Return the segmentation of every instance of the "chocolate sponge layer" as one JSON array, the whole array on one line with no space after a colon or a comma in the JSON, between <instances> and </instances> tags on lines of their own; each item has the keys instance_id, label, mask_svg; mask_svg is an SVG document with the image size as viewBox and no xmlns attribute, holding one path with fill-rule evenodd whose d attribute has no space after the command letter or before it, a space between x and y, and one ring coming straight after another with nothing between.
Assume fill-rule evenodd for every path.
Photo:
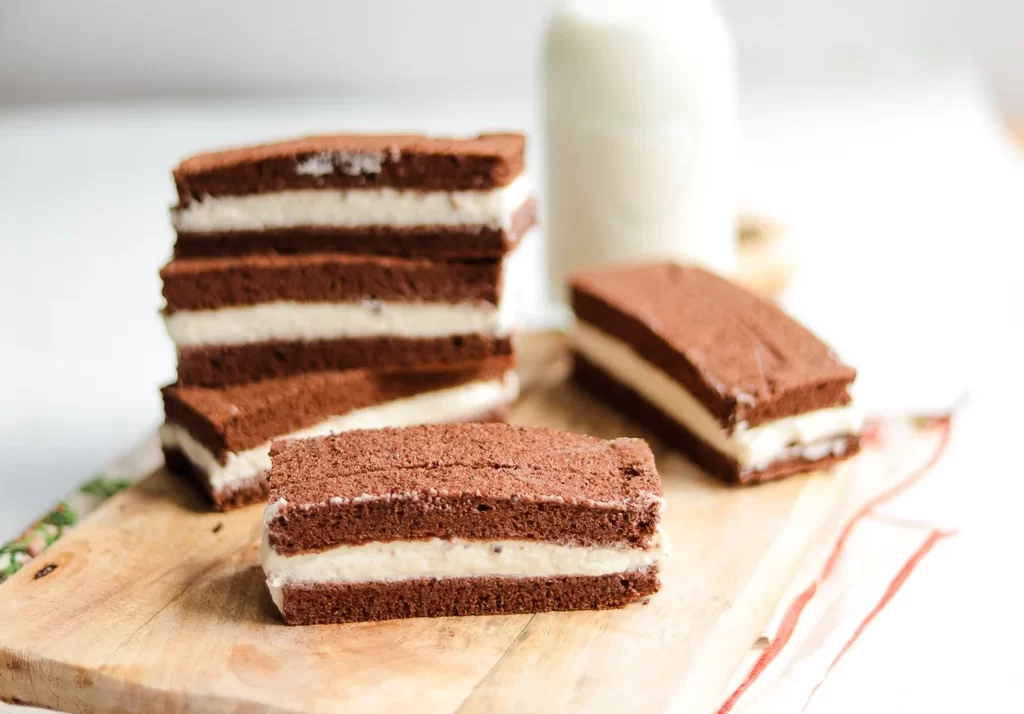
<instances>
[{"instance_id":1,"label":"chocolate sponge layer","mask_svg":"<svg viewBox=\"0 0 1024 714\"><path fill-rule=\"evenodd\" d=\"M282 556L313 552L344 544L429 538L481 540L541 540L580 545L621 545L648 547L653 544L660 516L662 487L648 444L639 439L606 440L539 427L520 427L501 424L422 425L403 429L358 430L316 439L273 442L270 500L279 506L268 524L269 545Z\"/></svg>"},{"instance_id":2,"label":"chocolate sponge layer","mask_svg":"<svg viewBox=\"0 0 1024 714\"><path fill-rule=\"evenodd\" d=\"M387 620L399 618L510 614L553 611L619 608L653 594L660 588L657 567L644 570L600 576L561 576L546 578L506 578L494 577L405 580L396 582L301 584L286 584L283 589L283 618L286 623L300 625Z\"/></svg>"},{"instance_id":3,"label":"chocolate sponge layer","mask_svg":"<svg viewBox=\"0 0 1024 714\"><path fill-rule=\"evenodd\" d=\"M709 409L728 432L741 422L751 426L815 410L849 404L848 388L856 376L855 370L841 363L827 345L776 306L705 270L674 264L650 264L597 269L576 274L571 281L571 303L578 319L631 346L642 357L676 380Z\"/></svg>"},{"instance_id":4,"label":"chocolate sponge layer","mask_svg":"<svg viewBox=\"0 0 1024 714\"><path fill-rule=\"evenodd\" d=\"M513 365L512 357L506 356L491 359L472 365L442 371L385 373L368 370L354 370L311 373L217 389L175 384L162 388L166 419L184 427L225 464L228 452L239 452L255 447L272 439L322 422L330 417L420 394L448 389L473 382L501 379Z\"/></svg>"},{"instance_id":5,"label":"chocolate sponge layer","mask_svg":"<svg viewBox=\"0 0 1024 714\"><path fill-rule=\"evenodd\" d=\"M287 342L275 341L235 345L211 345L182 347L177 350L179 385L221 387L312 372L370 369L386 372L399 372L412 370L435 371L465 368L477 362L491 358L510 357L513 353L513 338L474 333L446 337L421 339L382 337Z\"/></svg>"},{"instance_id":6,"label":"chocolate sponge layer","mask_svg":"<svg viewBox=\"0 0 1024 714\"><path fill-rule=\"evenodd\" d=\"M161 270L167 315L182 310L206 310L279 301L312 302L394 301L443 302L447 303L476 302L498 303L500 297L502 265L500 260L473 262L444 263L420 259L334 254L314 254L291 256L255 256L236 258L190 259L173 260Z\"/></svg>"},{"instance_id":7,"label":"chocolate sponge layer","mask_svg":"<svg viewBox=\"0 0 1024 714\"><path fill-rule=\"evenodd\" d=\"M525 136L517 133L484 134L474 138L436 138L419 135L325 135L201 154L183 160L173 171L180 203L184 204L209 196L246 195L265 192L299 189L332 188L344 189L386 187L427 190L484 190L510 184L524 169ZM312 159L317 162L318 170L314 176L300 171L300 164Z\"/></svg>"}]
</instances>

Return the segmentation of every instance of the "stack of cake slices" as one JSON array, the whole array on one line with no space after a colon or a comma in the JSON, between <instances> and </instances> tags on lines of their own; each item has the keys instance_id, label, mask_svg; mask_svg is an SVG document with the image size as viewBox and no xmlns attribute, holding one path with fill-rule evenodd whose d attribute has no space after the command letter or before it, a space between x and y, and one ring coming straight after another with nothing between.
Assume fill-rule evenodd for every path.
<instances>
[{"instance_id":1,"label":"stack of cake slices","mask_svg":"<svg viewBox=\"0 0 1024 714\"><path fill-rule=\"evenodd\" d=\"M353 429L433 423L500 420L519 391L513 367L512 327L514 309L504 292L505 261L535 221L535 205L524 169L525 140L521 134L490 134L468 139L442 139L417 136L332 135L197 155L182 162L174 171L179 203L171 211L177 235L173 260L162 269L165 325L178 353L178 382L163 389L166 417L160 438L169 468L200 483L219 510L265 500L270 443L275 438L310 437Z\"/></svg>"}]
</instances>

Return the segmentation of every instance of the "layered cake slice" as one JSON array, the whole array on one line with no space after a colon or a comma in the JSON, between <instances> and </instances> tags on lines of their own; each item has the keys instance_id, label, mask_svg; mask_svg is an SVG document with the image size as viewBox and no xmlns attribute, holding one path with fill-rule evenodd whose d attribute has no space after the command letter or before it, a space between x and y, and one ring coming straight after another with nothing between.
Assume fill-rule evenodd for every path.
<instances>
[{"instance_id":1,"label":"layered cake slice","mask_svg":"<svg viewBox=\"0 0 1024 714\"><path fill-rule=\"evenodd\" d=\"M450 260L496 258L510 251L535 221L535 205L524 167L525 140L523 134L489 134L467 139L433 138L420 135L387 136L353 135L320 136L198 155L181 162L174 171L179 203L171 212L178 237L174 252L177 257L203 257L270 253L285 254L325 252L380 254Z\"/></svg>"},{"instance_id":2,"label":"layered cake slice","mask_svg":"<svg viewBox=\"0 0 1024 714\"><path fill-rule=\"evenodd\" d=\"M278 438L306 438L353 429L443 422L504 420L506 409L518 395L518 384L510 358L497 358L457 371L384 374L363 370L315 373L220 389L173 385L163 388L166 420L158 431L168 467L204 488L218 511L266 500L271 440Z\"/></svg>"},{"instance_id":3,"label":"layered cake slice","mask_svg":"<svg viewBox=\"0 0 1024 714\"><path fill-rule=\"evenodd\" d=\"M848 392L857 372L840 362L823 342L772 304L706 271L673 264L610 267L577 274L571 281L571 301L578 321L572 339L575 381L662 436L708 472L733 482L758 482L827 466L858 453L861 421Z\"/></svg>"},{"instance_id":4,"label":"layered cake slice","mask_svg":"<svg viewBox=\"0 0 1024 714\"><path fill-rule=\"evenodd\" d=\"M513 352L509 331L514 317L508 300L502 300L502 261L446 262L376 256L318 254L297 256L259 256L171 261L161 272L165 301L164 322L177 350L179 383L215 387L313 371L369 368L399 370L472 362Z\"/></svg>"},{"instance_id":5,"label":"layered cake slice","mask_svg":"<svg viewBox=\"0 0 1024 714\"><path fill-rule=\"evenodd\" d=\"M310 440L274 442L271 453L270 504L265 513L262 561L271 594L286 623L299 624L364 621L427 616L477 615L620 607L657 592L664 547L659 525L663 501L661 484L650 448L640 439L618 439L610 441L543 428L487 423L349 432Z\"/></svg>"}]
</instances>

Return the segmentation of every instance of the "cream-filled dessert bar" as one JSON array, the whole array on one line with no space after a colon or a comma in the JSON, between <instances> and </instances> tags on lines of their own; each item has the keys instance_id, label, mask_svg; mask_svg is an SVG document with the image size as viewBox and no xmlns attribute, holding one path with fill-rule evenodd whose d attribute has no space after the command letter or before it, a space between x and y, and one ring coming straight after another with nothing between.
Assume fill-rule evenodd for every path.
<instances>
[{"instance_id":1,"label":"cream-filled dessert bar","mask_svg":"<svg viewBox=\"0 0 1024 714\"><path fill-rule=\"evenodd\" d=\"M550 429L499 424L460 424L349 432L316 439L274 442L270 477L270 504L265 512L262 560L271 594L286 623L303 624L368 621L410 617L495 614L620 607L657 592L665 543L659 527L663 502L661 484L650 448L638 439L605 440Z\"/></svg>"},{"instance_id":2,"label":"cream-filled dessert bar","mask_svg":"<svg viewBox=\"0 0 1024 714\"><path fill-rule=\"evenodd\" d=\"M848 392L857 372L842 363L826 345L776 306L723 279L701 269L673 264L606 267L576 274L571 281L571 298L577 321L572 338L575 381L664 438L708 472L727 480L752 483L825 467L856 454L860 447L861 420Z\"/></svg>"},{"instance_id":3,"label":"cream-filled dessert bar","mask_svg":"<svg viewBox=\"0 0 1024 714\"><path fill-rule=\"evenodd\" d=\"M237 255L340 252L354 254L376 254L448 260L498 258L511 250L536 221L531 183L524 169L525 138L521 133L487 134L471 138L438 138L419 135L326 135L201 154L182 161L174 170L179 202L172 210L172 221L177 233L175 257L211 257Z\"/></svg>"},{"instance_id":4,"label":"cream-filled dessert bar","mask_svg":"<svg viewBox=\"0 0 1024 714\"><path fill-rule=\"evenodd\" d=\"M389 257L336 254L303 255L174 260L163 268L164 321L178 354L178 380L183 384L215 387L314 371L355 369L404 370L464 363L511 354L512 307L502 293L502 261L446 262Z\"/></svg>"},{"instance_id":5,"label":"cream-filled dessert bar","mask_svg":"<svg viewBox=\"0 0 1024 714\"><path fill-rule=\"evenodd\" d=\"M166 419L158 432L168 467L195 482L208 494L215 508L221 510L266 501L271 440L279 438L308 438L352 429L463 421L500 421L519 392L511 358L496 358L457 370L387 374L361 370L313 373L218 389L173 385L163 388Z\"/></svg>"}]
</instances>

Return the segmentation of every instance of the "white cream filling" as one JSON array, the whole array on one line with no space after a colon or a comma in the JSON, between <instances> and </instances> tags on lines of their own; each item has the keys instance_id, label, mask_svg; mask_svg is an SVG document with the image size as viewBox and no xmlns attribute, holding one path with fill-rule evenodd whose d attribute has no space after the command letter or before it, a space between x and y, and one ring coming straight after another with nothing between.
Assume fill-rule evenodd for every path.
<instances>
[{"instance_id":1,"label":"white cream filling","mask_svg":"<svg viewBox=\"0 0 1024 714\"><path fill-rule=\"evenodd\" d=\"M427 578L599 576L645 569L660 563L667 553L667 540L660 531L651 547L646 549L626 545L597 547L562 545L548 542L525 540L479 541L433 539L412 541L374 542L356 545L345 545L314 553L286 556L276 553L268 543L268 530L265 526L263 534L262 563L272 595L278 603L282 587L288 583L341 583L388 582Z\"/></svg>"},{"instance_id":2,"label":"white cream filling","mask_svg":"<svg viewBox=\"0 0 1024 714\"><path fill-rule=\"evenodd\" d=\"M172 209L172 223L179 233L257 230L304 226L339 227L380 226L465 225L510 228L512 215L526 203L532 191L532 183L525 173L506 186L480 191L424 191L387 188L367 189L304 189L240 196L206 197L182 207ZM313 172L316 166L311 164L307 172Z\"/></svg>"},{"instance_id":3,"label":"white cream filling","mask_svg":"<svg viewBox=\"0 0 1024 714\"><path fill-rule=\"evenodd\" d=\"M740 423L730 435L710 411L678 382L634 351L629 345L582 321L578 321L571 339L577 351L616 380L629 387L718 451L738 462L744 470L762 470L774 462L804 454L808 458L822 458L830 453L841 453L845 447L841 442L844 437L859 433L862 422L861 414L851 405L818 410L799 415L779 419L753 427Z\"/></svg>"},{"instance_id":4,"label":"white cream filling","mask_svg":"<svg viewBox=\"0 0 1024 714\"><path fill-rule=\"evenodd\" d=\"M315 425L277 438L307 438L356 429L408 426L417 424L455 422L475 418L491 410L513 402L518 397L519 385L516 373L510 370L499 379L478 381L446 389L428 392L331 417ZM225 464L221 464L212 451L192 437L185 428L172 422L166 422L158 430L163 447L180 449L190 461L206 473L213 492L236 488L271 468L270 441L245 451L228 453Z\"/></svg>"},{"instance_id":5,"label":"white cream filling","mask_svg":"<svg viewBox=\"0 0 1024 714\"><path fill-rule=\"evenodd\" d=\"M476 333L498 336L508 335L514 321L514 303L505 295L498 306L488 303L381 302L377 301L314 303L283 301L208 310L181 310L164 316L165 327L171 339L177 346L250 344L274 340L303 341L327 339L382 337L427 338Z\"/></svg>"}]
</instances>

